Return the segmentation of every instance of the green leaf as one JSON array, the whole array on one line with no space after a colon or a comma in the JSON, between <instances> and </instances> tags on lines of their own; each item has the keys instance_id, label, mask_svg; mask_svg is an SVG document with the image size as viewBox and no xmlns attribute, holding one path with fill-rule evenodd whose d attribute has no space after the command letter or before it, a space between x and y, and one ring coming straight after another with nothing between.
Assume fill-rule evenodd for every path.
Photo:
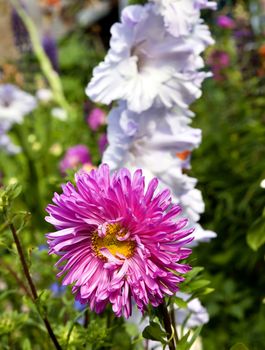
<instances>
[{"instance_id":1,"label":"green leaf","mask_svg":"<svg viewBox=\"0 0 265 350\"><path fill-rule=\"evenodd\" d=\"M250 228L247 234L247 242L250 247L255 251L257 251L265 242L265 217L262 217L257 220L254 223Z\"/></svg>"},{"instance_id":2,"label":"green leaf","mask_svg":"<svg viewBox=\"0 0 265 350\"><path fill-rule=\"evenodd\" d=\"M38 298L36 301L36 303L41 314L41 315L46 316L47 313L49 300L51 299L51 294L53 293L49 290L44 290L39 293Z\"/></svg>"},{"instance_id":3,"label":"green leaf","mask_svg":"<svg viewBox=\"0 0 265 350\"><path fill-rule=\"evenodd\" d=\"M1 291L0 297L0 301L5 299L5 298L9 297L9 295L18 293L18 290L17 289L13 289L11 290Z\"/></svg>"},{"instance_id":4,"label":"green leaf","mask_svg":"<svg viewBox=\"0 0 265 350\"><path fill-rule=\"evenodd\" d=\"M210 284L210 281L206 280L197 280L192 282L191 282L189 286L190 287L192 291L203 288Z\"/></svg>"},{"instance_id":5,"label":"green leaf","mask_svg":"<svg viewBox=\"0 0 265 350\"><path fill-rule=\"evenodd\" d=\"M20 194L22 190L22 186L20 184L16 183L15 184L9 185L6 189L6 191L10 199L12 200L18 197Z\"/></svg>"},{"instance_id":6,"label":"green leaf","mask_svg":"<svg viewBox=\"0 0 265 350\"><path fill-rule=\"evenodd\" d=\"M132 337L137 337L139 334L139 330L136 324L132 323L126 322L124 326L127 333Z\"/></svg>"},{"instance_id":7,"label":"green leaf","mask_svg":"<svg viewBox=\"0 0 265 350\"><path fill-rule=\"evenodd\" d=\"M29 339L28 340L27 338L23 340L22 346L22 350L31 350L32 349Z\"/></svg>"},{"instance_id":8,"label":"green leaf","mask_svg":"<svg viewBox=\"0 0 265 350\"><path fill-rule=\"evenodd\" d=\"M191 331L188 331L179 341L177 347L178 350L188 350L189 348L188 338L189 338Z\"/></svg>"},{"instance_id":9,"label":"green leaf","mask_svg":"<svg viewBox=\"0 0 265 350\"><path fill-rule=\"evenodd\" d=\"M198 327L197 327L195 331L193 333L191 338L189 342L189 347L190 349L200 334L203 327L203 325L202 325Z\"/></svg>"},{"instance_id":10,"label":"green leaf","mask_svg":"<svg viewBox=\"0 0 265 350\"><path fill-rule=\"evenodd\" d=\"M229 349L232 350L250 350L242 343L238 343L234 345Z\"/></svg>"},{"instance_id":11,"label":"green leaf","mask_svg":"<svg viewBox=\"0 0 265 350\"><path fill-rule=\"evenodd\" d=\"M155 322L150 322L150 325L145 328L142 334L144 338L148 339L155 340L159 341L163 343L166 343L166 332L162 330L159 324Z\"/></svg>"},{"instance_id":12,"label":"green leaf","mask_svg":"<svg viewBox=\"0 0 265 350\"><path fill-rule=\"evenodd\" d=\"M175 298L172 298L175 304L180 308L186 308L187 306L187 302L186 302L182 299L178 297L173 297Z\"/></svg>"},{"instance_id":13,"label":"green leaf","mask_svg":"<svg viewBox=\"0 0 265 350\"><path fill-rule=\"evenodd\" d=\"M11 312L1 313L0 326L0 337L4 335L10 334L12 333L24 325L28 318L28 314L19 314L18 312L15 311Z\"/></svg>"},{"instance_id":14,"label":"green leaf","mask_svg":"<svg viewBox=\"0 0 265 350\"><path fill-rule=\"evenodd\" d=\"M9 210L13 200L17 197L18 197L21 192L22 188L18 183L7 186L8 187L3 188L0 188L0 212L5 212Z\"/></svg>"},{"instance_id":15,"label":"green leaf","mask_svg":"<svg viewBox=\"0 0 265 350\"><path fill-rule=\"evenodd\" d=\"M203 271L205 269L202 267L193 267L195 268L191 268L193 269L187 273L185 279L185 284L187 283L196 277L199 273Z\"/></svg>"}]
</instances>

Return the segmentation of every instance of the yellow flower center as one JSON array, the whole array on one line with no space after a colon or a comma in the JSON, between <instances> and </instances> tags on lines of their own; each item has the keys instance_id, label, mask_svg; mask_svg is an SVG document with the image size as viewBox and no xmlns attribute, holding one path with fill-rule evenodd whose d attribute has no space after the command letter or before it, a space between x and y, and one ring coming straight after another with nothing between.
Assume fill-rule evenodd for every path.
<instances>
[{"instance_id":1,"label":"yellow flower center","mask_svg":"<svg viewBox=\"0 0 265 350\"><path fill-rule=\"evenodd\" d=\"M129 258L133 256L136 245L135 241L127 240L121 241L116 238L123 237L127 233L125 229L121 227L117 222L112 224L108 224L106 228L106 235L103 237L99 237L97 230L93 232L91 241L91 245L94 252L98 257L107 262L107 258L99 251L103 248L105 248L114 256L120 254L127 258ZM118 255L117 258L121 258Z\"/></svg>"}]
</instances>

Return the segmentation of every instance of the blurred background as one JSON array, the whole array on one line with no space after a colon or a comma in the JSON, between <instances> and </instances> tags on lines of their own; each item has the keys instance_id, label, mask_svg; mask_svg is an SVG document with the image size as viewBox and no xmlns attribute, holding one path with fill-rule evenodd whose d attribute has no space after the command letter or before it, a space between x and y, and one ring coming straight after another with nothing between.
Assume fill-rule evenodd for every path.
<instances>
[{"instance_id":1,"label":"blurred background","mask_svg":"<svg viewBox=\"0 0 265 350\"><path fill-rule=\"evenodd\" d=\"M201 222L203 226L217 232L217 238L195 249L194 264L205 267L205 275L211 282L212 293L205 295L202 299L210 314L210 322L202 329L202 338L205 350L226 350L239 341L252 350L265 350L265 274L264 270L265 216L264 210L265 198L265 0L239 1L220 0L217 12L205 11L204 16L212 31L216 44L207 51L205 57L207 67L213 72L213 77L204 83L202 98L192 106L196 114L192 126L203 129L203 143L193 154L191 175L199 179L199 187L206 202L206 210ZM35 24L38 38L54 70L58 73L63 91L51 89L50 84L53 79L40 63L28 31L9 0L0 0L0 85L11 83L35 96L38 107L19 122L7 128L7 132L0 134L0 185L22 183L23 190L16 206L32 214L22 238L34 263L32 267L35 277L43 288L50 287L50 293L60 297L64 291L52 283L54 275L50 275L51 258L47 254L44 233L49 230L44 221L45 207L51 200L54 191L58 191L62 182L72 178L75 170L81 166L90 169L98 165L107 143L106 134L106 116L109 110L104 106L94 105L86 98L84 90L91 77L93 67L103 59L109 43L111 25L118 20L120 11L127 1L109 0L24 0L20 2ZM11 258L2 259L7 249L0 236L1 265L0 270L0 314L9 308L16 310L8 339L12 343L10 349L28 349L26 341L21 346L21 334L27 332L37 339L28 322L21 318L21 304L13 290L17 288L16 272L12 269ZM53 299L54 316L65 317L73 312L71 301L65 296ZM93 334L95 344L103 334ZM100 319L94 319L102 330ZM124 343L123 349L130 349L130 345ZM5 236L5 242L12 239ZM23 307L27 309L26 300Z\"/></svg>"}]
</instances>

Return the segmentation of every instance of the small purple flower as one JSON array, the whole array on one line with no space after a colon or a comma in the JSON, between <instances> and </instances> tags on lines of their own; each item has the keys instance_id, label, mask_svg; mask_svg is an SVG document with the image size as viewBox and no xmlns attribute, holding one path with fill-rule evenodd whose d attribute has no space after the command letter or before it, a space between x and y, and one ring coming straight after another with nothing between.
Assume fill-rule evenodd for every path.
<instances>
[{"instance_id":1,"label":"small purple flower","mask_svg":"<svg viewBox=\"0 0 265 350\"><path fill-rule=\"evenodd\" d=\"M93 108L89 114L87 118L87 122L89 126L93 131L97 131L99 128L101 126L105 124L106 115L104 111L102 109L98 108Z\"/></svg>"},{"instance_id":2,"label":"small purple flower","mask_svg":"<svg viewBox=\"0 0 265 350\"><path fill-rule=\"evenodd\" d=\"M39 245L38 248L39 251L44 251L48 250L48 246L45 244L41 244L43 245Z\"/></svg>"},{"instance_id":3,"label":"small purple flower","mask_svg":"<svg viewBox=\"0 0 265 350\"><path fill-rule=\"evenodd\" d=\"M214 77L214 79L219 81L224 80L225 77L222 71L230 65L230 58L229 54L225 51L219 50L214 50L208 58L207 62L211 65L212 70Z\"/></svg>"},{"instance_id":4,"label":"small purple flower","mask_svg":"<svg viewBox=\"0 0 265 350\"><path fill-rule=\"evenodd\" d=\"M78 301L79 300L75 300L74 303L74 309L78 311L82 311L86 308L86 304L83 304Z\"/></svg>"},{"instance_id":5,"label":"small purple flower","mask_svg":"<svg viewBox=\"0 0 265 350\"><path fill-rule=\"evenodd\" d=\"M11 23L14 37L14 41L16 46L21 53L27 53L31 51L31 43L28 32L23 22L20 17L15 8L12 8L11 17ZM21 1L21 4L24 10L27 11L24 1Z\"/></svg>"},{"instance_id":6,"label":"small purple flower","mask_svg":"<svg viewBox=\"0 0 265 350\"><path fill-rule=\"evenodd\" d=\"M101 135L100 136L98 140L98 145L101 156L102 155L106 148L108 144L108 141L107 136L105 133Z\"/></svg>"},{"instance_id":7,"label":"small purple flower","mask_svg":"<svg viewBox=\"0 0 265 350\"><path fill-rule=\"evenodd\" d=\"M235 23L234 20L229 17L225 15L221 15L217 17L217 21L216 21L218 26L222 28L229 29L233 29L235 27Z\"/></svg>"},{"instance_id":8,"label":"small purple flower","mask_svg":"<svg viewBox=\"0 0 265 350\"><path fill-rule=\"evenodd\" d=\"M62 285L71 285L77 300L84 304L89 304L91 309L99 313L103 312L109 302L115 314L119 317L123 315L127 318L131 315L133 298L139 309L143 312L149 303L155 307L162 303L165 295L173 295L179 290L179 284L185 279L181 275L190 270L189 266L180 262L189 256L191 252L186 246L192 239L191 234L194 229L186 229L187 219L177 218L181 211L180 206L172 204L170 190L157 191L159 181L154 177L146 186L144 177L140 168L132 174L124 168L111 175L109 167L105 163L96 170L92 170L89 174L85 172L76 173L76 187L69 182L62 187L64 192L60 195L55 193L53 200L54 205L48 205L46 221L54 225L55 231L47 234L47 239L50 249L49 253L59 255L59 260L56 265L60 271L57 276L64 276Z\"/></svg>"},{"instance_id":9,"label":"small purple flower","mask_svg":"<svg viewBox=\"0 0 265 350\"><path fill-rule=\"evenodd\" d=\"M59 284L60 283L54 282L50 287L49 289L52 291L53 295L57 297L60 296L65 293L66 287Z\"/></svg>"},{"instance_id":10,"label":"small purple flower","mask_svg":"<svg viewBox=\"0 0 265 350\"><path fill-rule=\"evenodd\" d=\"M234 34L235 38L239 40L239 39L241 40L248 39L248 40L250 39L252 34L250 29L248 28L240 28L236 30L235 30Z\"/></svg>"},{"instance_id":11,"label":"small purple flower","mask_svg":"<svg viewBox=\"0 0 265 350\"><path fill-rule=\"evenodd\" d=\"M68 149L64 157L60 163L60 170L62 174L65 174L67 169L76 169L79 165L86 164L91 164L91 156L87 146L80 144L79 144Z\"/></svg>"},{"instance_id":12,"label":"small purple flower","mask_svg":"<svg viewBox=\"0 0 265 350\"><path fill-rule=\"evenodd\" d=\"M225 68L225 67L229 66L230 62L230 58L229 54L225 51L221 50L214 50L211 55L208 62L212 65L215 66L217 66L221 68Z\"/></svg>"},{"instance_id":13,"label":"small purple flower","mask_svg":"<svg viewBox=\"0 0 265 350\"><path fill-rule=\"evenodd\" d=\"M54 70L57 72L59 71L58 54L57 50L57 46L55 38L53 37L51 33L45 33L43 36L42 40L42 44L43 48L51 63Z\"/></svg>"}]
</instances>

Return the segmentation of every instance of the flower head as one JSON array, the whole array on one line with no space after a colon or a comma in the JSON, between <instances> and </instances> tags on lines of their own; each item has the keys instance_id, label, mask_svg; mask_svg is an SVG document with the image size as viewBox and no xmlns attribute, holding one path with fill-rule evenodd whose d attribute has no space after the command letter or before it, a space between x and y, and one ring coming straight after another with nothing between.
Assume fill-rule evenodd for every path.
<instances>
[{"instance_id":1,"label":"flower head","mask_svg":"<svg viewBox=\"0 0 265 350\"><path fill-rule=\"evenodd\" d=\"M122 169L111 175L108 165L104 164L89 173L80 173L76 175L76 187L69 183L63 187L62 195L55 194L53 201L55 205L48 205L47 210L50 215L45 219L56 227L56 231L47 235L50 252L60 256L60 260L56 264L60 271L58 276L64 275L63 285L73 284L72 292L76 294L76 299L82 303L88 303L92 309L99 313L103 311L108 303L112 303L112 308L117 316L123 315L128 318L131 314L132 300L133 298L142 312L149 303L157 307L163 300L164 295L173 295L178 289L178 285L184 278L179 275L186 272L191 268L179 262L190 254L190 250L182 247L193 239L189 236L194 230L183 230L187 223L186 219L176 220L176 216L181 212L180 207L172 205L169 189L157 193L158 179L151 179L146 189L144 178L140 169L136 170L132 176L127 169Z\"/></svg>"},{"instance_id":2,"label":"flower head","mask_svg":"<svg viewBox=\"0 0 265 350\"><path fill-rule=\"evenodd\" d=\"M60 169L63 175L64 173L65 175L66 170L70 169L74 169L83 164L91 164L91 158L90 153L86 145L79 144L69 148L66 153L64 157L60 163Z\"/></svg>"},{"instance_id":3,"label":"flower head","mask_svg":"<svg viewBox=\"0 0 265 350\"><path fill-rule=\"evenodd\" d=\"M235 21L231 18L225 15L220 15L219 17L218 15L217 21L217 25L222 28L229 29L233 29L235 26Z\"/></svg>"},{"instance_id":4,"label":"flower head","mask_svg":"<svg viewBox=\"0 0 265 350\"><path fill-rule=\"evenodd\" d=\"M175 307L176 311L176 323L179 325L183 325L185 322L185 325L188 329L196 327L205 324L209 322L209 315L205 307L203 306L198 298L193 298L195 299L190 300L190 295L187 294L182 292L177 292L177 296L187 302L187 308L179 308Z\"/></svg>"},{"instance_id":5,"label":"flower head","mask_svg":"<svg viewBox=\"0 0 265 350\"><path fill-rule=\"evenodd\" d=\"M93 77L86 90L87 95L94 101L107 104L118 99L127 100L129 110L139 113L154 105L170 107L177 105L184 108L201 95L200 87L203 80L208 75L204 72L197 72L197 69L202 67L202 60L195 52L192 44L186 40L174 37L166 30L162 16L156 10L154 4L147 4L143 6L137 5L127 7L123 10L120 23L114 24L111 30L112 37L110 43L111 47L104 61L99 64L94 70Z\"/></svg>"},{"instance_id":6,"label":"flower head","mask_svg":"<svg viewBox=\"0 0 265 350\"><path fill-rule=\"evenodd\" d=\"M14 85L10 84L4 84L0 86L0 123L8 123L10 126L14 123L21 123L24 116L34 110L37 106L36 98L29 94L21 90Z\"/></svg>"},{"instance_id":7,"label":"flower head","mask_svg":"<svg viewBox=\"0 0 265 350\"><path fill-rule=\"evenodd\" d=\"M105 112L102 109L98 108L93 108L90 112L87 118L87 122L90 128L94 131L98 130L99 127L105 124L105 120L106 116Z\"/></svg>"}]
</instances>

